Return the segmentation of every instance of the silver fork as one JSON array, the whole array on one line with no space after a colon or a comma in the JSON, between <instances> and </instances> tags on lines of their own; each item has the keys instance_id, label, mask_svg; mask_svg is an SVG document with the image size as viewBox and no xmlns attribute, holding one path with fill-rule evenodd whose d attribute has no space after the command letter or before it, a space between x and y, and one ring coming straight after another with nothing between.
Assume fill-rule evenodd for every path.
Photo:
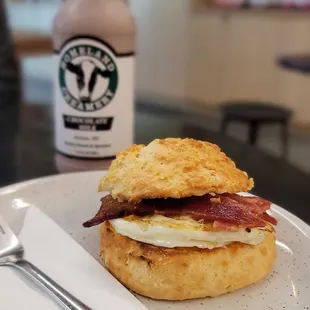
<instances>
[{"instance_id":1,"label":"silver fork","mask_svg":"<svg viewBox=\"0 0 310 310\"><path fill-rule=\"evenodd\" d=\"M88 306L83 303L64 289L35 266L23 258L24 249L21 243L5 221L0 217L0 266L8 266L13 267L21 271L32 280L40 286L61 305L63 309L70 310L92 310Z\"/></svg>"}]
</instances>

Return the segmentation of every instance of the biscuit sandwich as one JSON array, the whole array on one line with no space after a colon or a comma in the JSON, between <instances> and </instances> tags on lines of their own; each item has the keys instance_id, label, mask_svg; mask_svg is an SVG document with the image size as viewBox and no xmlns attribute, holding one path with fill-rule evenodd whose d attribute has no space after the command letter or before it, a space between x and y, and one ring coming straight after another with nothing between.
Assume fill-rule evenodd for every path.
<instances>
[{"instance_id":1,"label":"biscuit sandwich","mask_svg":"<svg viewBox=\"0 0 310 310\"><path fill-rule=\"evenodd\" d=\"M274 227L277 223L275 219L267 213L271 203L261 198L241 195L236 193L249 191L254 185L253 179L236 167L235 163L222 152L219 147L211 143L189 139L166 138L153 140L149 145L134 145L119 153L105 176L100 183L99 190L109 192L108 196L102 197L100 210L92 219L84 223L85 228L100 224L101 239L100 243L103 262L110 272L129 289L141 295L155 299L180 300L208 297L213 297L245 287L265 277L273 266L276 257L275 236Z\"/></svg>"}]
</instances>

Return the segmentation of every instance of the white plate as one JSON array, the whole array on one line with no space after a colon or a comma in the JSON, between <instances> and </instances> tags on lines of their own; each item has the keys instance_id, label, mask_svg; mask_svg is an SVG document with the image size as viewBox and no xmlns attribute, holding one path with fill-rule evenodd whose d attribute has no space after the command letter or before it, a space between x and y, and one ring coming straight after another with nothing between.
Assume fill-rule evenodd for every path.
<instances>
[{"instance_id":1,"label":"white plate","mask_svg":"<svg viewBox=\"0 0 310 310\"><path fill-rule=\"evenodd\" d=\"M241 290L215 298L210 298L181 302L154 301L147 298L137 297L150 309L213 309L229 309L240 310L249 309L253 310L274 309L304 310L310 308L310 227L291 213L276 205L272 205L272 215L278 220L277 233L277 244L278 256L275 266L267 278L255 284ZM40 209L53 219L92 255L99 260L99 244L98 227L88 229L82 228L82 223L93 216L99 207L102 194L97 192L97 185L105 172L86 172L61 175L29 181L0 189L0 208L11 208L12 212L23 212L25 206L33 205Z\"/></svg>"}]
</instances>

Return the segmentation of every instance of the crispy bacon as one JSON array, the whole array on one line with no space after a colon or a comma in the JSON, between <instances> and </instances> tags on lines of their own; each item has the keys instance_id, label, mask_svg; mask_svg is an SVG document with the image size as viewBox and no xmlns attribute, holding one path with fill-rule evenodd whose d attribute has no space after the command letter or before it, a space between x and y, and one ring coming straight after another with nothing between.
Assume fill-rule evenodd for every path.
<instances>
[{"instance_id":1,"label":"crispy bacon","mask_svg":"<svg viewBox=\"0 0 310 310\"><path fill-rule=\"evenodd\" d=\"M270 209L271 202L267 200L257 197L250 197L240 196L236 194L224 194L225 196L230 198L236 201L242 205L248 210L256 214L261 214Z\"/></svg>"},{"instance_id":2,"label":"crispy bacon","mask_svg":"<svg viewBox=\"0 0 310 310\"><path fill-rule=\"evenodd\" d=\"M154 209L151 205L147 205L143 203L137 205L132 203L126 202L120 202L115 199L110 195L101 198L101 207L97 213L92 219L88 221L83 224L84 227L90 227L98 225L104 221L113 219L120 218L133 214L141 216L149 215L154 213Z\"/></svg>"},{"instance_id":3,"label":"crispy bacon","mask_svg":"<svg viewBox=\"0 0 310 310\"><path fill-rule=\"evenodd\" d=\"M261 218L267 222L268 222L274 225L277 225L277 220L273 217L268 214L268 213L265 212L261 214L260 218Z\"/></svg>"},{"instance_id":4,"label":"crispy bacon","mask_svg":"<svg viewBox=\"0 0 310 310\"><path fill-rule=\"evenodd\" d=\"M221 199L219 200L208 195L200 197L193 197L180 200L178 201L183 203L177 207L162 208L160 205L156 207L155 213L170 217L182 215L186 215L196 220L203 220L207 222L221 221L233 224L250 227L260 227L265 226L265 222L254 214L246 209L236 201L227 197L217 197Z\"/></svg>"},{"instance_id":5,"label":"crispy bacon","mask_svg":"<svg viewBox=\"0 0 310 310\"><path fill-rule=\"evenodd\" d=\"M119 202L110 195L101 199L102 204L100 209L93 219L82 224L86 227L94 226L108 220L124 217L133 214L139 216L151 215L156 214L172 217L186 215L198 221L213 222L215 226L219 226L230 230L233 225L241 227L265 227L266 221L276 225L276 220L266 213L265 211L269 209L271 203L263 199L256 197L244 197L234 194L223 194L214 196L206 195L199 197L192 197L180 199L146 199L137 204L126 202Z\"/></svg>"}]
</instances>

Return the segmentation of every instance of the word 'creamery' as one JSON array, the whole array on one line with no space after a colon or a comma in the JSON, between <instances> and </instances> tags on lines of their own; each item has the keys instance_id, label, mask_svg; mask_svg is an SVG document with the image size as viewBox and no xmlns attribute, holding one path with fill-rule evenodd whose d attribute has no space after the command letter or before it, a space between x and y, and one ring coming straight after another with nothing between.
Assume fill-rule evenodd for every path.
<instances>
[{"instance_id":1,"label":"word 'creamery'","mask_svg":"<svg viewBox=\"0 0 310 310\"><path fill-rule=\"evenodd\" d=\"M86 103L82 103L78 100L73 97L67 89L68 88L64 87L62 89L62 93L65 100L70 106L79 110L86 111L94 111L106 106L114 95L109 89L106 92L103 97L98 100L98 101Z\"/></svg>"}]
</instances>

